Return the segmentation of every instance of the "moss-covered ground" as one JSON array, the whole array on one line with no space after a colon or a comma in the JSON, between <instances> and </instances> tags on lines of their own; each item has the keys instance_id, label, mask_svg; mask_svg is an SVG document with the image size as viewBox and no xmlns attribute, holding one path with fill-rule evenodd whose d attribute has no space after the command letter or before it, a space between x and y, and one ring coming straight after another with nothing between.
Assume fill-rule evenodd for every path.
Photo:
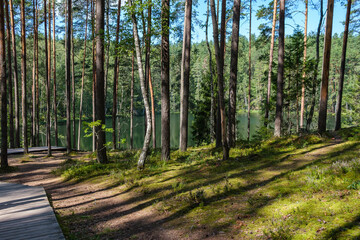
<instances>
[{"instance_id":1,"label":"moss-covered ground","mask_svg":"<svg viewBox=\"0 0 360 240\"><path fill-rule=\"evenodd\" d=\"M53 173L62 176L64 180L94 183L102 183L108 187L122 186L122 190L140 195L139 204L149 206L154 210L166 215L165 221L170 225L180 227L189 233L199 230L208 229L226 238L249 239L360 239L360 127L330 133L325 138L317 135L290 136L265 140L252 143L238 143L230 152L230 160L221 161L222 155L221 148L216 148L212 145L193 148L189 148L187 152L172 151L170 161L165 163L160 160L160 151L152 151L143 171L136 170L136 161L139 155L138 151L113 152L109 154L110 164L98 164L88 156L82 160L68 160Z\"/></svg>"}]
</instances>

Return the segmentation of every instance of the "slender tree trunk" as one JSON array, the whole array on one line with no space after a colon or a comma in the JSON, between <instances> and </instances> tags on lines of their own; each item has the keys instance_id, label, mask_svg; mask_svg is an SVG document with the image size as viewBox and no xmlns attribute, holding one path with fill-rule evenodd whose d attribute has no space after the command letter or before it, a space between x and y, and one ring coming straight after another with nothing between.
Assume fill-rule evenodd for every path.
<instances>
[{"instance_id":1,"label":"slender tree trunk","mask_svg":"<svg viewBox=\"0 0 360 240\"><path fill-rule=\"evenodd\" d=\"M9 9L8 2L9 1L5 0L5 8L6 24L7 52L8 70L7 81L9 97L9 132L10 148L14 148L15 147L14 136L14 124L13 101L13 97L12 93L13 89L12 82L12 70L11 49L11 45L10 26L10 22Z\"/></svg>"},{"instance_id":2,"label":"slender tree trunk","mask_svg":"<svg viewBox=\"0 0 360 240\"><path fill-rule=\"evenodd\" d=\"M210 80L211 99L210 114L210 131L211 141L213 142L215 138L215 131L214 133L215 125L215 109L214 83L213 78L212 59L212 54L208 38L208 30L209 10L209 0L207 0L207 11L205 29L205 34L207 47L209 54L209 58L208 63L209 61Z\"/></svg>"},{"instance_id":3,"label":"slender tree trunk","mask_svg":"<svg viewBox=\"0 0 360 240\"><path fill-rule=\"evenodd\" d=\"M170 8L170 0L162 0L161 13L161 24L162 28L161 45L161 107L161 138L162 152L161 156L162 160L167 161L170 159L170 87L170 61L169 44Z\"/></svg>"},{"instance_id":4,"label":"slender tree trunk","mask_svg":"<svg viewBox=\"0 0 360 240\"><path fill-rule=\"evenodd\" d=\"M113 86L113 98L112 119L112 125L113 131L112 135L113 145L113 149L116 149L116 133L117 135L116 126L116 122L117 116L116 118L117 105L117 101L118 83L119 73L118 52L120 23L121 5L121 0L118 1L117 22L116 29L115 50L114 73Z\"/></svg>"},{"instance_id":5,"label":"slender tree trunk","mask_svg":"<svg viewBox=\"0 0 360 240\"><path fill-rule=\"evenodd\" d=\"M148 81L150 93L151 102L152 126L152 141L153 147L155 150L156 146L156 125L155 104L154 93L151 74L150 58L151 50L151 36L152 34L151 29L152 25L151 21L152 7L152 1L150 0L148 2L149 6L148 7L148 14L147 35L146 56L146 66L147 70L145 70L148 74ZM146 77L146 73L145 74Z\"/></svg>"},{"instance_id":6,"label":"slender tree trunk","mask_svg":"<svg viewBox=\"0 0 360 240\"><path fill-rule=\"evenodd\" d=\"M326 131L327 108L328 94L329 69L330 65L331 46L332 30L333 14L334 4L334 0L328 0L327 14L326 23L325 35L324 46L323 63L322 74L322 80L320 96L320 103L318 123L318 130L321 134Z\"/></svg>"},{"instance_id":7,"label":"slender tree trunk","mask_svg":"<svg viewBox=\"0 0 360 240\"><path fill-rule=\"evenodd\" d=\"M7 138L7 129L8 131L7 124L7 89L6 72L6 68L5 63L6 65L5 52L5 38L4 7L3 9L4 4L3 0L0 0L0 37L0 91L1 95L0 99L1 103L1 117L0 115L1 121L1 168L4 169L8 167L7 150L8 139Z\"/></svg>"},{"instance_id":8,"label":"slender tree trunk","mask_svg":"<svg viewBox=\"0 0 360 240\"><path fill-rule=\"evenodd\" d=\"M17 57L16 50L15 30L14 21L14 13L12 0L9 0L10 14L10 19L12 34L11 32L12 42L12 46L14 65L14 94L15 102L14 100L15 106L15 147L20 147L20 117L19 96L18 75Z\"/></svg>"},{"instance_id":9,"label":"slender tree trunk","mask_svg":"<svg viewBox=\"0 0 360 240\"><path fill-rule=\"evenodd\" d=\"M283 85L284 79L283 81L284 73L284 51L285 46L284 42L285 38L285 0L280 0L280 5L279 26L279 39L278 60L278 66L277 83L276 114L275 123L274 136L279 137L281 136L282 117L283 101Z\"/></svg>"},{"instance_id":10,"label":"slender tree trunk","mask_svg":"<svg viewBox=\"0 0 360 240\"><path fill-rule=\"evenodd\" d=\"M38 6L37 5L36 12L36 37L35 35L36 44L35 42L36 48L36 74L35 90L36 94L35 99L36 97L36 125L36 133L35 131L36 137L36 146L39 146L40 144L40 134L39 136L40 128L40 102L39 98L40 98L39 78L39 67L38 69L39 63L39 57L38 59L39 52L38 33L39 22L38 19L39 14L38 10Z\"/></svg>"},{"instance_id":11,"label":"slender tree trunk","mask_svg":"<svg viewBox=\"0 0 360 240\"><path fill-rule=\"evenodd\" d=\"M67 7L66 5L67 10L66 23L67 21L66 30L65 44L66 58L65 71L66 93L66 131L67 153L69 154L71 151L71 99L70 101L71 94L70 90L71 80L70 76L71 70L71 28L72 24L71 20L72 20L71 16L72 6L72 0L67 0Z\"/></svg>"},{"instance_id":12,"label":"slender tree trunk","mask_svg":"<svg viewBox=\"0 0 360 240\"><path fill-rule=\"evenodd\" d=\"M304 119L305 101L305 79L306 75L305 70L305 66L304 69L302 81L302 90L301 101L300 120L300 128L303 129L303 125L304 125L303 121ZM304 40L304 56L303 61L304 67L306 63L307 49L307 34L308 16L308 0L305 0L305 21Z\"/></svg>"},{"instance_id":13,"label":"slender tree trunk","mask_svg":"<svg viewBox=\"0 0 360 240\"><path fill-rule=\"evenodd\" d=\"M342 100L343 88L345 71L346 57L347 43L348 37L349 25L351 9L352 0L348 0L347 7L347 12L346 17L344 34L343 39L343 44L342 53L341 64L340 75L338 92L336 108L335 129L336 130L340 130L341 126L341 110Z\"/></svg>"},{"instance_id":14,"label":"slender tree trunk","mask_svg":"<svg viewBox=\"0 0 360 240\"><path fill-rule=\"evenodd\" d=\"M36 144L36 107L37 109L36 102L36 36L37 32L36 19L36 15L37 1L33 0L33 25L34 31L33 50L33 63L32 76L33 80L32 85L32 117L31 142L31 146L35 146Z\"/></svg>"},{"instance_id":15,"label":"slender tree trunk","mask_svg":"<svg viewBox=\"0 0 360 240\"><path fill-rule=\"evenodd\" d=\"M277 0L274 0L273 16L272 25L272 31L270 47L269 60L269 69L268 74L267 91L266 101L265 112L265 119L264 123L265 127L267 127L269 120L270 96L271 98L271 81L272 77L273 59L274 46L275 32L276 23L277 5Z\"/></svg>"},{"instance_id":16,"label":"slender tree trunk","mask_svg":"<svg viewBox=\"0 0 360 240\"><path fill-rule=\"evenodd\" d=\"M106 146L106 139L105 132L102 127L102 125L105 125L105 110L104 87L104 26L104 14L105 0L96 0L96 62L96 90L95 88L96 96L96 111L95 118L96 121L100 120L101 124L100 126L96 126L95 129L97 137L97 142L96 146L97 154L97 158L98 162L103 163L107 163Z\"/></svg>"},{"instance_id":17,"label":"slender tree trunk","mask_svg":"<svg viewBox=\"0 0 360 240\"><path fill-rule=\"evenodd\" d=\"M54 122L55 146L59 146L58 143L58 135L57 116L57 96L56 77L56 48L55 21L55 0L53 0L53 43L53 95L54 113Z\"/></svg>"},{"instance_id":18,"label":"slender tree trunk","mask_svg":"<svg viewBox=\"0 0 360 240\"><path fill-rule=\"evenodd\" d=\"M72 68L71 72L72 78L71 82L72 88L72 101L71 99L72 105L72 141L73 149L77 148L76 147L76 141L75 118L75 72L74 49L74 42L73 25L71 25L71 68ZM71 18L71 22L73 22L72 20Z\"/></svg>"},{"instance_id":19,"label":"slender tree trunk","mask_svg":"<svg viewBox=\"0 0 360 240\"><path fill-rule=\"evenodd\" d=\"M78 134L77 149L80 150L81 131L82 119L82 111L84 87L85 70L86 56L86 51L87 35L88 17L88 9L89 5L88 0L86 2L86 14L85 27L84 46L83 60L82 69L82 76L81 87L80 100L79 117Z\"/></svg>"},{"instance_id":20,"label":"slender tree trunk","mask_svg":"<svg viewBox=\"0 0 360 240\"><path fill-rule=\"evenodd\" d=\"M218 89L219 101L220 111L221 127L223 151L223 160L227 160L229 155L229 149L227 144L227 140L226 133L227 135L226 124L225 113L224 92L223 69L224 65L224 52L223 52L225 41L225 22L226 6L226 2L227 1L223 0L222 3L221 26L220 45L219 44L218 36L219 36L218 32L218 28L216 19L215 6L214 0L211 0L211 9L213 25L213 32L215 51L216 60L217 64L218 78Z\"/></svg>"},{"instance_id":21,"label":"slender tree trunk","mask_svg":"<svg viewBox=\"0 0 360 240\"><path fill-rule=\"evenodd\" d=\"M192 4L192 0L185 0L185 15L184 24L183 43L182 52L181 75L181 79L180 84L181 82L180 97L180 134L179 147L180 151L187 151L188 131L188 125L189 91L190 66L191 40L191 24Z\"/></svg>"},{"instance_id":22,"label":"slender tree trunk","mask_svg":"<svg viewBox=\"0 0 360 240\"><path fill-rule=\"evenodd\" d=\"M22 47L21 60L21 67L22 89L22 126L24 153L27 154L28 152L28 148L27 127L27 107L26 94L27 96L26 87L26 38L25 17L25 0L21 0L21 43Z\"/></svg>"},{"instance_id":23,"label":"slender tree trunk","mask_svg":"<svg viewBox=\"0 0 360 240\"><path fill-rule=\"evenodd\" d=\"M321 28L324 16L323 5L323 0L320 0L320 17L318 26L317 30L316 41L316 60L315 73L313 78L312 89L312 96L311 105L308 118L307 117L306 126L306 130L309 132L312 121L315 108L316 100L317 77L318 73L318 67L320 60L320 38Z\"/></svg>"},{"instance_id":24,"label":"slender tree trunk","mask_svg":"<svg viewBox=\"0 0 360 240\"><path fill-rule=\"evenodd\" d=\"M133 149L133 109L134 91L134 53L132 50L132 67L131 82L130 103L130 149Z\"/></svg>"},{"instance_id":25,"label":"slender tree trunk","mask_svg":"<svg viewBox=\"0 0 360 240\"><path fill-rule=\"evenodd\" d=\"M141 52L137 26L137 21L134 13L132 13L131 18L132 16L133 28L134 43L135 45L136 55L139 73L141 89L142 92L147 119L147 125L146 134L145 136L143 148L140 155L138 163L138 169L143 169L144 167L147 154L149 147L151 135L151 122L150 107L149 105L147 93L145 87L145 80L144 75L141 58ZM132 8L132 4L131 0L129 0L129 4Z\"/></svg>"},{"instance_id":26,"label":"slender tree trunk","mask_svg":"<svg viewBox=\"0 0 360 240\"><path fill-rule=\"evenodd\" d=\"M252 0L250 0L250 7L249 12L250 10L249 27L249 66L248 70L249 74L248 91L248 112L247 119L248 117L247 135L247 140L250 141L250 120L251 102L251 80L252 76L251 63L251 30L252 12Z\"/></svg>"},{"instance_id":27,"label":"slender tree trunk","mask_svg":"<svg viewBox=\"0 0 360 240\"><path fill-rule=\"evenodd\" d=\"M106 114L106 103L107 91L108 73L109 69L110 49L111 40L110 36L110 32L109 27L110 29L109 18L110 4L110 0L106 0L106 5L107 3L106 9L107 7L106 14L106 35L104 39L107 39L106 52L106 61L105 65L106 67L104 81L104 92L105 110L105 116Z\"/></svg>"},{"instance_id":28,"label":"slender tree trunk","mask_svg":"<svg viewBox=\"0 0 360 240\"><path fill-rule=\"evenodd\" d=\"M234 0L233 11L232 37L231 44L230 76L229 87L229 107L228 122L229 134L228 138L230 147L234 147L236 138L235 139L236 133L236 95L237 87L238 55L239 29L240 19L240 10L241 0Z\"/></svg>"},{"instance_id":29,"label":"slender tree trunk","mask_svg":"<svg viewBox=\"0 0 360 240\"><path fill-rule=\"evenodd\" d=\"M47 113L46 122L47 120L46 126L46 130L47 128L46 134L48 150L48 156L51 156L51 141L50 122L50 76L49 67L50 59L48 52L48 48L47 29L47 4L46 0L44 0L44 28L45 48L45 61L46 63L45 70L46 91L47 101Z\"/></svg>"},{"instance_id":30,"label":"slender tree trunk","mask_svg":"<svg viewBox=\"0 0 360 240\"><path fill-rule=\"evenodd\" d=\"M91 0L92 2L92 48L93 68L93 75L92 88L93 92L92 97L92 117L93 122L95 122L96 106L96 93L95 89L96 83L96 67L95 63L96 59L95 50L96 52L95 39L95 13L94 15L95 9L95 3L94 5L95 0ZM96 137L95 127L93 127L92 146L93 144L92 149L94 153L96 149Z\"/></svg>"}]
</instances>

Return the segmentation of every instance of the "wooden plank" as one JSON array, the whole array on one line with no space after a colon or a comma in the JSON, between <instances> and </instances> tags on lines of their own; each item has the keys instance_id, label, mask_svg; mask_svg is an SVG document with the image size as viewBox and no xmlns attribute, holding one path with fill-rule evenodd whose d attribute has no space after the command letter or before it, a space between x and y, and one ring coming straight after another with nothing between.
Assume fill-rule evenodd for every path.
<instances>
[{"instance_id":1,"label":"wooden plank","mask_svg":"<svg viewBox=\"0 0 360 240\"><path fill-rule=\"evenodd\" d=\"M15 239L57 239L64 240L64 237L56 219L54 212L48 201L45 191L42 187L34 187L11 183L0 182L0 240Z\"/></svg>"},{"instance_id":2,"label":"wooden plank","mask_svg":"<svg viewBox=\"0 0 360 240\"><path fill-rule=\"evenodd\" d=\"M28 149L29 153L42 152L47 151L48 149L48 147L46 146L42 147L32 147ZM7 149L8 153L8 155L19 154L24 154L24 149L22 148L16 148L12 149ZM52 146L51 149L53 151L65 151L67 150L66 147L64 147ZM1 150L0 152L1 154Z\"/></svg>"}]
</instances>

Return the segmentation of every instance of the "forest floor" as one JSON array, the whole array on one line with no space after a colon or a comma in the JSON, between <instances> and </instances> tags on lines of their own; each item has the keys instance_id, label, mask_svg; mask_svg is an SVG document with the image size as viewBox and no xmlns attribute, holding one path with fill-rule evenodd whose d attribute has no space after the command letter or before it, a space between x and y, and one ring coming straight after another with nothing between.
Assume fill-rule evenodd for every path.
<instances>
[{"instance_id":1,"label":"forest floor","mask_svg":"<svg viewBox=\"0 0 360 240\"><path fill-rule=\"evenodd\" d=\"M160 151L152 151L144 171L136 170L136 161L139 155L139 151L110 152L110 164L101 165L95 162L93 155L86 153L75 153L68 156L63 153L56 153L50 158L41 153L21 156L11 156L9 162L14 171L9 173L0 173L0 181L12 182L44 187L51 201L59 222L67 239L291 239L360 239L360 233L360 142L360 127L341 130L324 137L316 135L292 136L271 139L250 143L238 143L236 147L230 151L230 160L221 161L221 149L216 149L213 145L191 148L186 152L172 151L170 161L166 163L160 161Z\"/></svg>"}]
</instances>

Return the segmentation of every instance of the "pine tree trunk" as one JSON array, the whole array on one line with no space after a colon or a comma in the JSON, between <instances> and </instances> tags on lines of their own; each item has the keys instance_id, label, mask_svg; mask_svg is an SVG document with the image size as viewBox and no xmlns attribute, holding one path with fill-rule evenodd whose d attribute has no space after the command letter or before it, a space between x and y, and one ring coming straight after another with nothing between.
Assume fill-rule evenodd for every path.
<instances>
[{"instance_id":1,"label":"pine tree trunk","mask_svg":"<svg viewBox=\"0 0 360 240\"><path fill-rule=\"evenodd\" d=\"M9 1L5 0L5 7L6 25L7 51L8 71L7 81L9 97L9 132L10 148L14 148L15 147L14 136L14 124L13 101L13 97L12 93L13 89L12 82L12 66L11 53L11 49L10 22L9 9L8 2Z\"/></svg>"},{"instance_id":2,"label":"pine tree trunk","mask_svg":"<svg viewBox=\"0 0 360 240\"><path fill-rule=\"evenodd\" d=\"M272 31L270 47L269 60L269 65L267 87L266 104L265 115L265 119L264 123L265 127L267 127L269 120L269 110L270 106L271 90L271 81L272 77L273 59L274 45L275 35L276 20L277 8L277 0L274 0L273 16L272 25Z\"/></svg>"},{"instance_id":3,"label":"pine tree trunk","mask_svg":"<svg viewBox=\"0 0 360 240\"><path fill-rule=\"evenodd\" d=\"M0 91L1 95L0 99L1 103L1 117L0 115L1 121L1 168L4 169L8 167L7 150L8 145L7 132L8 128L7 127L7 88L6 71L5 46L5 38L4 7L3 9L4 4L3 0L0 0L0 38Z\"/></svg>"},{"instance_id":4,"label":"pine tree trunk","mask_svg":"<svg viewBox=\"0 0 360 240\"><path fill-rule=\"evenodd\" d=\"M334 4L334 0L328 0L327 14L326 23L325 35L324 44L323 65L322 72L322 79L320 97L319 117L318 120L318 130L320 134L326 131L327 108L328 94L329 71L330 65L331 46L332 30L333 14Z\"/></svg>"},{"instance_id":5,"label":"pine tree trunk","mask_svg":"<svg viewBox=\"0 0 360 240\"><path fill-rule=\"evenodd\" d=\"M249 27L249 66L248 71L249 75L248 88L248 113L247 117L248 122L247 129L247 141L250 141L250 120L251 102L251 80L252 76L251 63L251 30L252 12L252 0L250 0L250 7L249 12L250 10Z\"/></svg>"},{"instance_id":6,"label":"pine tree trunk","mask_svg":"<svg viewBox=\"0 0 360 240\"><path fill-rule=\"evenodd\" d=\"M211 8L213 27L213 32L215 51L216 60L217 64L218 78L218 85L219 105L220 111L221 127L221 131L223 150L223 160L227 160L229 156L229 151L227 143L227 136L226 138L227 133L226 124L225 114L224 91L223 69L224 65L224 51L223 51L225 43L225 23L226 5L226 1L224 0L222 2L221 26L220 43L219 46L218 35L218 28L216 19L215 6L214 0L211 0Z\"/></svg>"},{"instance_id":7,"label":"pine tree trunk","mask_svg":"<svg viewBox=\"0 0 360 240\"><path fill-rule=\"evenodd\" d=\"M47 105L46 130L47 128L46 134L48 150L47 155L51 157L51 141L50 120L50 75L49 68L50 70L49 64L51 59L48 52L48 48L47 29L47 4L46 0L44 0L44 24L45 52L46 65L45 68L45 75L46 87Z\"/></svg>"},{"instance_id":8,"label":"pine tree trunk","mask_svg":"<svg viewBox=\"0 0 360 240\"><path fill-rule=\"evenodd\" d=\"M36 21L36 15L37 1L33 0L33 26L34 30L33 51L33 61L32 78L33 82L32 83L32 120L31 139L31 146L35 146L36 144L36 107L37 109L36 100L36 34L37 30Z\"/></svg>"},{"instance_id":9,"label":"pine tree trunk","mask_svg":"<svg viewBox=\"0 0 360 240\"><path fill-rule=\"evenodd\" d=\"M156 129L155 112L155 106L154 93L152 81L151 72L151 68L149 68L149 87L151 103L151 111L152 129L152 137L153 149L156 149Z\"/></svg>"},{"instance_id":10,"label":"pine tree trunk","mask_svg":"<svg viewBox=\"0 0 360 240\"><path fill-rule=\"evenodd\" d=\"M59 146L58 143L58 135L57 116L57 97L56 78L56 41L55 36L56 38L55 31L55 0L53 0L53 94L54 112L54 128L55 146Z\"/></svg>"},{"instance_id":11,"label":"pine tree trunk","mask_svg":"<svg viewBox=\"0 0 360 240\"><path fill-rule=\"evenodd\" d=\"M16 50L16 45L14 19L14 13L12 0L9 0L10 14L10 20L12 33L11 34L12 42L12 46L14 65L14 72L13 70L14 76L14 94L15 102L14 100L15 106L15 147L20 147L20 117L19 96L18 75L17 57Z\"/></svg>"},{"instance_id":12,"label":"pine tree trunk","mask_svg":"<svg viewBox=\"0 0 360 240\"><path fill-rule=\"evenodd\" d=\"M170 9L170 0L162 0L161 13L161 24L162 28L161 41L161 99L161 142L162 150L161 159L167 162L170 158L170 64L169 43Z\"/></svg>"},{"instance_id":13,"label":"pine tree trunk","mask_svg":"<svg viewBox=\"0 0 360 240\"><path fill-rule=\"evenodd\" d=\"M110 28L109 21L110 2L110 0L106 0L107 5L106 8L107 8L106 13L106 35L104 39L107 39L106 52L105 74L104 81L104 92L105 110L105 116L106 114L106 104L107 90L108 74L109 68L110 50L109 52L111 42L110 33L109 26Z\"/></svg>"},{"instance_id":14,"label":"pine tree trunk","mask_svg":"<svg viewBox=\"0 0 360 240\"><path fill-rule=\"evenodd\" d=\"M212 54L208 38L208 29L209 9L209 0L207 0L207 10L205 28L205 33L207 48L209 53L209 57L208 64L209 62L210 80L211 102L210 111L210 131L211 141L213 142L215 138L215 131L214 133L215 125L215 109L214 88L213 76L212 61Z\"/></svg>"},{"instance_id":15,"label":"pine tree trunk","mask_svg":"<svg viewBox=\"0 0 360 240\"><path fill-rule=\"evenodd\" d=\"M352 0L348 0L346 17L344 34L343 39L343 46L342 51L341 66L340 73L339 86L337 99L336 110L335 126L335 130L340 130L341 126L341 109L342 101L343 89L345 70L346 58L347 42L348 38L349 26L350 17Z\"/></svg>"},{"instance_id":16,"label":"pine tree trunk","mask_svg":"<svg viewBox=\"0 0 360 240\"><path fill-rule=\"evenodd\" d=\"M131 83L130 104L130 149L133 149L133 111L134 93L134 53L132 50L132 66Z\"/></svg>"},{"instance_id":17,"label":"pine tree trunk","mask_svg":"<svg viewBox=\"0 0 360 240\"><path fill-rule=\"evenodd\" d=\"M40 97L39 78L39 67L38 69L39 63L38 64L39 56L38 58L39 52L38 33L39 22L38 19L39 13L38 8L37 6L36 13L36 34L35 38L36 42L36 80L35 86L36 98L36 107L36 130L35 135L36 133L36 146L39 146L40 144L40 134L39 136L40 128Z\"/></svg>"},{"instance_id":18,"label":"pine tree trunk","mask_svg":"<svg viewBox=\"0 0 360 240\"><path fill-rule=\"evenodd\" d=\"M95 50L96 52L95 39L95 20L96 22L95 15L95 0L91 0L92 2L92 53L93 67L92 71L93 75L92 80L92 92L93 90L92 97L92 118L93 122L95 122L96 106L96 93L95 89L96 81L96 67L95 63L96 59ZM93 127L92 132L93 130L92 143L92 151L95 152L96 148L96 136L95 127Z\"/></svg>"},{"instance_id":19,"label":"pine tree trunk","mask_svg":"<svg viewBox=\"0 0 360 240\"><path fill-rule=\"evenodd\" d=\"M116 133L117 135L116 126L116 121L117 101L118 83L119 71L118 54L119 54L117 50L118 49L119 41L120 19L121 9L121 0L118 1L117 22L116 29L115 50L114 70L113 89L113 98L112 119L112 125L113 131L112 135L113 143L113 149L116 149Z\"/></svg>"},{"instance_id":20,"label":"pine tree trunk","mask_svg":"<svg viewBox=\"0 0 360 240\"><path fill-rule=\"evenodd\" d=\"M71 25L71 58L72 56L71 62L71 66L72 70L71 71L72 79L71 83L72 87L72 101L71 99L72 105L72 141L73 149L77 148L76 147L76 141L75 118L75 73L74 50L74 42L73 25ZM73 22L72 20L71 18L71 22Z\"/></svg>"},{"instance_id":21,"label":"pine tree trunk","mask_svg":"<svg viewBox=\"0 0 360 240\"><path fill-rule=\"evenodd\" d=\"M26 94L27 96L26 87L26 39L25 18L25 0L21 0L21 43L22 47L21 62L21 68L22 90L22 129L23 141L24 153L27 154L28 152L28 147L27 126L27 103Z\"/></svg>"},{"instance_id":22,"label":"pine tree trunk","mask_svg":"<svg viewBox=\"0 0 360 240\"><path fill-rule=\"evenodd\" d=\"M133 28L133 32L135 48L139 74L141 89L145 107L147 119L147 126L146 133L143 146L138 162L138 169L143 169L144 167L147 154L149 147L151 135L151 122L150 107L149 105L147 93L145 87L145 80L144 75L141 58L141 52L137 26L137 21L134 13L132 13L131 18L132 16ZM132 8L132 4L131 0L129 0L129 4Z\"/></svg>"},{"instance_id":23,"label":"pine tree trunk","mask_svg":"<svg viewBox=\"0 0 360 240\"><path fill-rule=\"evenodd\" d=\"M71 99L70 101L71 95L70 89L71 83L71 75L70 77L71 69L71 31L72 21L71 23L72 0L67 0L67 7L66 5L67 10L66 23L67 21L66 30L65 44L66 58L65 74L66 88L66 139L67 153L70 154L71 150Z\"/></svg>"},{"instance_id":24,"label":"pine tree trunk","mask_svg":"<svg viewBox=\"0 0 360 240\"><path fill-rule=\"evenodd\" d=\"M285 35L285 0L280 0L280 4L279 25L279 38L278 61L278 65L277 82L277 86L276 109L275 123L274 136L276 137L280 137L281 135L282 120L283 100L283 87L284 79L283 81L284 73L284 51L285 43L284 45Z\"/></svg>"},{"instance_id":25,"label":"pine tree trunk","mask_svg":"<svg viewBox=\"0 0 360 240\"><path fill-rule=\"evenodd\" d=\"M324 17L323 4L323 0L320 0L320 17L318 26L317 30L316 41L316 60L315 73L313 78L312 89L312 96L311 105L308 118L307 117L306 126L306 130L309 132L312 121L314 113L316 101L316 93L317 83L318 67L320 60L320 37L322 22Z\"/></svg>"},{"instance_id":26,"label":"pine tree trunk","mask_svg":"<svg viewBox=\"0 0 360 240\"><path fill-rule=\"evenodd\" d=\"M184 24L183 43L182 52L181 73L181 77L180 84L181 82L180 97L180 134L179 147L180 151L187 151L188 131L188 119L189 97L189 86L190 70L191 36L191 24L192 4L192 0L185 0L185 15Z\"/></svg>"},{"instance_id":27,"label":"pine tree trunk","mask_svg":"<svg viewBox=\"0 0 360 240\"><path fill-rule=\"evenodd\" d=\"M88 18L88 10L89 4L88 0L86 2L86 14L85 27L84 46L83 60L82 69L82 76L81 87L80 100L79 117L78 134L77 149L80 150L81 135L82 119L82 112L83 102L84 84L85 72L86 54L86 50L87 36Z\"/></svg>"},{"instance_id":28,"label":"pine tree trunk","mask_svg":"<svg viewBox=\"0 0 360 240\"><path fill-rule=\"evenodd\" d=\"M237 87L238 55L239 29L240 17L240 10L241 0L234 0L233 11L233 21L232 30L231 49L230 71L229 90L229 110L228 119L229 137L228 135L229 143L229 147L234 147L236 138L236 95Z\"/></svg>"},{"instance_id":29,"label":"pine tree trunk","mask_svg":"<svg viewBox=\"0 0 360 240\"><path fill-rule=\"evenodd\" d=\"M302 89L301 94L302 92L301 99L300 120L300 128L303 129L304 122L303 124L304 119L305 101L305 80L306 74L304 69L302 83ZM307 49L307 33L308 15L308 0L305 0L305 17L304 44L304 56L303 61L304 67L306 63ZM305 70L305 67L304 68Z\"/></svg>"},{"instance_id":30,"label":"pine tree trunk","mask_svg":"<svg viewBox=\"0 0 360 240\"><path fill-rule=\"evenodd\" d=\"M96 86L95 90L96 94L96 99L95 101L96 105L96 109L95 120L101 122L101 125L95 127L97 138L96 151L97 149L97 161L101 163L107 163L106 146L106 139L105 132L102 127L102 125L105 125L105 110L104 87L104 34L104 14L105 0L96 0L96 62Z\"/></svg>"}]
</instances>

